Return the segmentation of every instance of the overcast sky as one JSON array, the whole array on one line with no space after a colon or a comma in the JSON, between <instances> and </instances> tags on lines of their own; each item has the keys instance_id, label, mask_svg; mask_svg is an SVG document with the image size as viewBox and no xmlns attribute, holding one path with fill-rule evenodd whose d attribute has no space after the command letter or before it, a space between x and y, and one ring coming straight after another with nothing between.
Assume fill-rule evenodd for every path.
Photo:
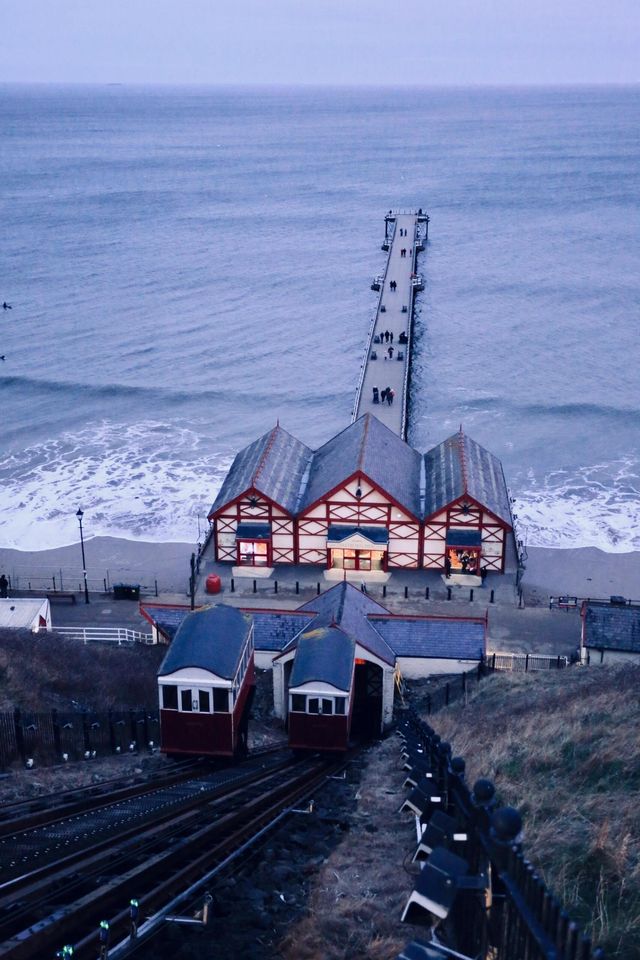
<instances>
[{"instance_id":1,"label":"overcast sky","mask_svg":"<svg viewBox=\"0 0 640 960\"><path fill-rule=\"evenodd\" d=\"M310 84L411 84L634 83L640 79L640 0L298 0L0 0L0 79L7 81Z\"/></svg>"}]
</instances>

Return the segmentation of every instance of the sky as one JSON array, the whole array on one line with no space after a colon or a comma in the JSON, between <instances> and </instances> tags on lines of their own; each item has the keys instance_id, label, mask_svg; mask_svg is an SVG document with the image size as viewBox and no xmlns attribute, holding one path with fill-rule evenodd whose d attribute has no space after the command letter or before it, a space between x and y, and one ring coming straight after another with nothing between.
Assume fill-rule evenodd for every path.
<instances>
[{"instance_id":1,"label":"sky","mask_svg":"<svg viewBox=\"0 0 640 960\"><path fill-rule=\"evenodd\" d=\"M450 85L509 84L637 83L640 78L640 0L340 0L0 0L1 82L217 84Z\"/></svg>"}]
</instances>

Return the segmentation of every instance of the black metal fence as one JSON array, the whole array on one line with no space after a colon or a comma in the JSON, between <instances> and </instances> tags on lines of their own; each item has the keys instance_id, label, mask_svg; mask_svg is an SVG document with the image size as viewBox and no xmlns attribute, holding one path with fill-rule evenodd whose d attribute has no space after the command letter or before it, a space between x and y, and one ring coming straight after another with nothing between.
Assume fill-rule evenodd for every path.
<instances>
[{"instance_id":1,"label":"black metal fence","mask_svg":"<svg viewBox=\"0 0 640 960\"><path fill-rule=\"evenodd\" d=\"M408 922L423 923L451 948L477 960L601 960L605 956L567 915L561 904L525 858L519 836L523 824L517 811L508 807L499 809L492 782L480 779L471 790L465 782L463 758L453 758L451 748L412 710L405 710L399 722L406 768L413 770L414 789L408 799L417 805L421 824L426 828L422 836L425 864L403 916ZM441 956L437 946L423 954L416 940L416 949L408 950L400 956ZM457 875L443 876L442 862L464 868ZM434 883L430 891L428 868L433 855L440 869L433 864ZM450 817L451 830L445 825ZM419 783L428 785L421 791Z\"/></svg>"},{"instance_id":2,"label":"black metal fence","mask_svg":"<svg viewBox=\"0 0 640 960\"><path fill-rule=\"evenodd\" d=\"M54 709L48 712L30 713L16 708L13 712L0 713L0 768L4 769L16 761L44 766L62 762L148 749L159 741L159 716L157 710L110 711L106 713L64 712Z\"/></svg>"}]
</instances>

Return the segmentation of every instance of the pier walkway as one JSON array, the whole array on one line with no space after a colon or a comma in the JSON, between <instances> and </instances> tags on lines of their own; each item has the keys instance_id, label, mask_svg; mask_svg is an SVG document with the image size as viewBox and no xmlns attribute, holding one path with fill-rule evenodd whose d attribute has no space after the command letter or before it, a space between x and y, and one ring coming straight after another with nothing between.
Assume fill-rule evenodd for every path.
<instances>
[{"instance_id":1,"label":"pier walkway","mask_svg":"<svg viewBox=\"0 0 640 960\"><path fill-rule=\"evenodd\" d=\"M385 219L385 249L388 243L389 251L384 276L377 277L372 286L380 291L376 315L372 321L360 380L356 394L352 421L369 411L402 438L406 439L408 420L408 394L410 374L415 292L422 288L422 280L416 271L417 254L424 246L428 233L428 217L420 211L416 213L390 213ZM395 392L392 404L382 399L383 391L389 388ZM392 334L393 340L385 338L385 333Z\"/></svg>"}]
</instances>

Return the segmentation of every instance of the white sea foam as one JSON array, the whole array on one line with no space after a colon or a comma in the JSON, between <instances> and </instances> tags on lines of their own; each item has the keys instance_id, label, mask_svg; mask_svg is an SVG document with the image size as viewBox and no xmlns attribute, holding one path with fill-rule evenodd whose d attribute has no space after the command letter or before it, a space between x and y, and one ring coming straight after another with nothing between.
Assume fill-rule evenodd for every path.
<instances>
[{"instance_id":1,"label":"white sea foam","mask_svg":"<svg viewBox=\"0 0 640 960\"><path fill-rule=\"evenodd\" d=\"M75 513L79 505L85 510L84 530L87 537L105 535L159 542L196 542L206 531L206 515L236 451L210 452L196 428L150 420L125 427L110 420L31 448L0 460L0 545L25 550L43 550L76 542L79 534ZM583 468L577 476L560 470L537 480L532 471L513 485L518 533L529 546L573 547L596 546L607 552L623 552L640 549L640 482L638 465L628 459Z\"/></svg>"},{"instance_id":2,"label":"white sea foam","mask_svg":"<svg viewBox=\"0 0 640 960\"><path fill-rule=\"evenodd\" d=\"M87 537L105 535L160 542L196 542L207 528L206 515L231 461L229 456L206 455L200 448L201 438L192 428L147 421L126 427L112 422L105 422L27 449L0 461L0 543L5 547L27 550L42 550L77 542L78 536L77 507L81 506L85 513L84 530Z\"/></svg>"},{"instance_id":3,"label":"white sea foam","mask_svg":"<svg viewBox=\"0 0 640 960\"><path fill-rule=\"evenodd\" d=\"M621 459L610 463L585 466L576 475L563 471L555 471L537 482L531 471L521 485L514 506L519 534L529 546L538 546L570 548L592 546L611 553L621 553L640 549L640 472L638 463L629 459Z\"/></svg>"}]
</instances>

